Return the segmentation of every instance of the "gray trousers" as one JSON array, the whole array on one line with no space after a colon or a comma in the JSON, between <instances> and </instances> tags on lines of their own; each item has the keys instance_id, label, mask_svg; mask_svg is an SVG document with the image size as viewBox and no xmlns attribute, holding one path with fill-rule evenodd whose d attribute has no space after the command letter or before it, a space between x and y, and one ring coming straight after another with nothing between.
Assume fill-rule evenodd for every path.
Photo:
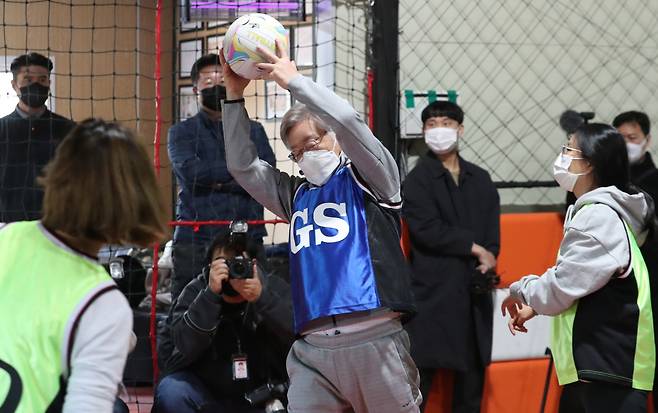
<instances>
[{"instance_id":1,"label":"gray trousers","mask_svg":"<svg viewBox=\"0 0 658 413\"><path fill-rule=\"evenodd\" d=\"M419 373L409 353L409 338L397 319L359 332L329 336L312 334L296 341L291 348L287 360L287 367L290 380L288 412L293 413L336 413L340 412L371 413L396 413L419 412L419 406L422 400L419 389Z\"/></svg>"}]
</instances>

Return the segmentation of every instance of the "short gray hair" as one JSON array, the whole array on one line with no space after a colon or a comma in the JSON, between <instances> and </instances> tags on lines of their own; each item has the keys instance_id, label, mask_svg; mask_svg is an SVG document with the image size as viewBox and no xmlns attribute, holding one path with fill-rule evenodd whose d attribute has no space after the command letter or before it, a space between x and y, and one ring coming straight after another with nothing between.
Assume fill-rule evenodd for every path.
<instances>
[{"instance_id":1,"label":"short gray hair","mask_svg":"<svg viewBox=\"0 0 658 413\"><path fill-rule=\"evenodd\" d=\"M312 121L315 128L321 131L328 132L332 131L328 124L317 115L310 110L307 106L301 103L295 103L286 113L282 119L280 127L280 135L284 144L288 147L288 134L291 129L299 123L305 121Z\"/></svg>"}]
</instances>

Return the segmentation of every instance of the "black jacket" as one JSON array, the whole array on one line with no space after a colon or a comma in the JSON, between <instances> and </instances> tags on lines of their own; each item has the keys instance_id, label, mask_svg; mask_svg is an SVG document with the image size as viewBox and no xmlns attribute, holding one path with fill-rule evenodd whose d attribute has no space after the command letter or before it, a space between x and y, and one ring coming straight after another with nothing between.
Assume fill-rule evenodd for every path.
<instances>
[{"instance_id":1,"label":"black jacket","mask_svg":"<svg viewBox=\"0 0 658 413\"><path fill-rule=\"evenodd\" d=\"M487 171L459 158L460 167L459 186L455 185L453 178L434 154L428 153L409 174L403 185L403 215L409 227L411 243L412 289L416 298L418 313L407 327L411 340L412 355L418 366L424 368L446 368L460 370L488 364L491 358L493 319L493 294L472 295L470 288L477 261L470 253L474 242L498 256L500 241L499 220L500 210L498 193Z\"/></svg>"},{"instance_id":2,"label":"black jacket","mask_svg":"<svg viewBox=\"0 0 658 413\"><path fill-rule=\"evenodd\" d=\"M285 365L286 355L293 341L291 299L288 285L276 276L261 276L263 290L260 299L254 303L228 304L209 289L206 277L202 273L187 285L175 303L160 333L158 348L164 375L183 370L191 371L201 379L216 398L242 398L244 393L264 384L269 380L281 382L287 380ZM249 381L234 381L232 375L232 356L238 353L237 336L240 337L241 350L248 358Z\"/></svg>"},{"instance_id":3,"label":"black jacket","mask_svg":"<svg viewBox=\"0 0 658 413\"><path fill-rule=\"evenodd\" d=\"M651 154L647 152L642 161L635 164L630 164L631 182L638 187L650 195L656 204L658 197L658 171L652 159Z\"/></svg>"},{"instance_id":4,"label":"black jacket","mask_svg":"<svg viewBox=\"0 0 658 413\"><path fill-rule=\"evenodd\" d=\"M24 118L16 111L0 119L0 222L10 222L40 219L43 199L43 190L36 182L36 178L41 175L43 167L47 164L54 155L57 146L75 124L70 120L47 110L40 117L36 118Z\"/></svg>"},{"instance_id":5,"label":"black jacket","mask_svg":"<svg viewBox=\"0 0 658 413\"><path fill-rule=\"evenodd\" d=\"M658 202L658 171L652 159L651 154L647 152L641 162L635 164L631 164L631 179L632 183L650 195L653 201L656 218L658 220L658 208L656 208L656 202ZM642 253L650 275L650 279L652 296L652 307L654 310L654 331L658 331L658 299L658 234L654 229L640 249ZM658 375L654 380L654 389L658 388ZM658 333L654 338L658 345Z\"/></svg>"}]
</instances>

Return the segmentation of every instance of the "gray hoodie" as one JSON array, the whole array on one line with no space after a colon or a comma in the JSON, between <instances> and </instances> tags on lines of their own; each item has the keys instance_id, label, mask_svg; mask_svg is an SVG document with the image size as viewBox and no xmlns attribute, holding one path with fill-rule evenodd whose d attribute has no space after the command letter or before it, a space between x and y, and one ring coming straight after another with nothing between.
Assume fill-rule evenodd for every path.
<instances>
[{"instance_id":1,"label":"gray hoodie","mask_svg":"<svg viewBox=\"0 0 658 413\"><path fill-rule=\"evenodd\" d=\"M540 276L530 275L524 277L510 286L510 294L520 299L540 314L556 315L570 308L575 301L604 287L613 276L622 276L630 271L630 250L625 229L620 217L628 224L634 234L639 245L643 242L650 217L650 209L642 193L629 195L614 186L597 188L581 196L567 212L564 227L564 236L560 246L556 265Z\"/></svg>"}]
</instances>

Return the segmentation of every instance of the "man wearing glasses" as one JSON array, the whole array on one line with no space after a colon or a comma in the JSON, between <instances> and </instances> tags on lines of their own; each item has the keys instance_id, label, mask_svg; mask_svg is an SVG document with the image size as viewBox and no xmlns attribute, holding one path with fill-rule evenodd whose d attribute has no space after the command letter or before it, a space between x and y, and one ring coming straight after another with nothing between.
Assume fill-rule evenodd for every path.
<instances>
[{"instance_id":1,"label":"man wearing glasses","mask_svg":"<svg viewBox=\"0 0 658 413\"><path fill-rule=\"evenodd\" d=\"M270 63L259 64L264 79L276 81L300 103L287 112L281 123L281 139L291 151L290 157L304 173L304 177L291 176L259 160L255 146L248 137L249 125L242 92L250 81L239 77L222 61L228 97L224 105L224 133L229 172L255 199L271 211L290 222L290 271L296 333L301 336L293 345L286 362L291 384L288 394L290 412L334 412L338 411L417 412L420 399L418 371L409 353L409 338L402 328L401 318L414 312L409 273L399 244L400 232L399 210L401 205L400 184L397 166L391 155L347 102L332 92L300 74L278 43L276 55L260 50Z\"/></svg>"}]
</instances>

